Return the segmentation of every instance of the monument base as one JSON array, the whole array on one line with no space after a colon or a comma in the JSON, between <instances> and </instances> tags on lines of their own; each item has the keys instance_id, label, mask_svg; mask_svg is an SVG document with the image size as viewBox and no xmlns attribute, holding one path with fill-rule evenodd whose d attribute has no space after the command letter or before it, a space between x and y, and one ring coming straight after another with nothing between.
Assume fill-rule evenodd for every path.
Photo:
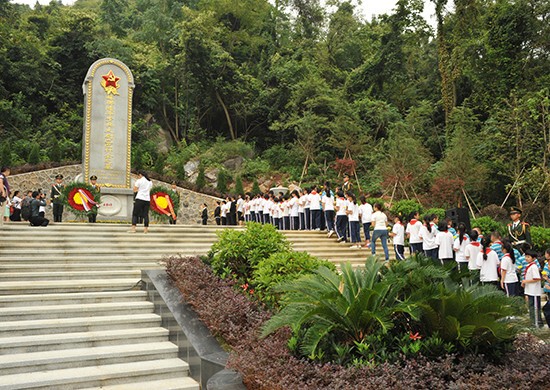
<instances>
[{"instance_id":1,"label":"monument base","mask_svg":"<svg viewBox=\"0 0 550 390\"><path fill-rule=\"evenodd\" d=\"M126 189L103 187L101 189L101 206L98 211L97 220L99 221L122 222L131 222L134 200L134 194L132 189Z\"/></svg>"}]
</instances>

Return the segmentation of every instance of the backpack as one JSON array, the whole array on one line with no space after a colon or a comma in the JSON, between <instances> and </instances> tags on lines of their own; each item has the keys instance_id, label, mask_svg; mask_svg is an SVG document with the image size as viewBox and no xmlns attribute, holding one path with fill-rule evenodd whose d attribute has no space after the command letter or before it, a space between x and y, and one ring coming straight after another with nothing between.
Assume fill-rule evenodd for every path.
<instances>
[{"instance_id":1,"label":"backpack","mask_svg":"<svg viewBox=\"0 0 550 390\"><path fill-rule=\"evenodd\" d=\"M30 204L32 199L25 197L22 202L21 205L21 217L25 220L29 220L29 219L31 215L31 206Z\"/></svg>"}]
</instances>

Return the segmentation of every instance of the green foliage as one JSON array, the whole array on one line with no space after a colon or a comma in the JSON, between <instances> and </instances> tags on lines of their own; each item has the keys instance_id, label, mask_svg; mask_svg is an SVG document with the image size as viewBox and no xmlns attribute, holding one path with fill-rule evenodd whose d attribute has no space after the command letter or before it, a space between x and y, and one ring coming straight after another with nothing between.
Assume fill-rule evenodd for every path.
<instances>
[{"instance_id":1,"label":"green foliage","mask_svg":"<svg viewBox=\"0 0 550 390\"><path fill-rule=\"evenodd\" d=\"M546 228L533 226L530 229L531 237L534 250L540 253L542 253L547 250L550 246L550 228Z\"/></svg>"},{"instance_id":2,"label":"green foliage","mask_svg":"<svg viewBox=\"0 0 550 390\"><path fill-rule=\"evenodd\" d=\"M40 146L38 143L34 142L32 145L31 149L28 156L28 163L32 164L36 164L40 162Z\"/></svg>"},{"instance_id":3,"label":"green foliage","mask_svg":"<svg viewBox=\"0 0 550 390\"><path fill-rule=\"evenodd\" d=\"M488 216L483 216L471 221L472 228L476 227L480 228L484 235L490 235L494 231L499 231L502 235L506 234L506 225L503 224L494 220Z\"/></svg>"},{"instance_id":4,"label":"green foliage","mask_svg":"<svg viewBox=\"0 0 550 390\"><path fill-rule=\"evenodd\" d=\"M304 276L297 280L284 284L275 290L284 293L285 306L265 326L262 333L263 337L284 326L290 326L296 336L300 338L300 351L303 356L317 357L324 356L329 361L334 353L334 343L349 345L366 343L369 336L374 334L385 335L394 327L393 318L417 318L420 313L414 305L399 299L399 293L402 286L398 283L391 283L381 277L383 264L371 257L366 263L364 268L353 269L349 263L342 263L340 274L325 267L319 268L314 274Z\"/></svg>"},{"instance_id":5,"label":"green foliage","mask_svg":"<svg viewBox=\"0 0 550 390\"><path fill-rule=\"evenodd\" d=\"M220 169L217 176L217 183L216 188L218 192L222 194L226 194L228 191L228 183L231 179L231 177L229 173L223 169Z\"/></svg>"},{"instance_id":6,"label":"green foliage","mask_svg":"<svg viewBox=\"0 0 550 390\"><path fill-rule=\"evenodd\" d=\"M400 200L393 205L390 212L394 215L400 215L404 218L409 218L409 215L414 212L419 212L421 216L424 210L422 205L415 200Z\"/></svg>"},{"instance_id":7,"label":"green foliage","mask_svg":"<svg viewBox=\"0 0 550 390\"><path fill-rule=\"evenodd\" d=\"M436 265L429 259L418 255L405 262L394 262L387 268L373 257L366 261L365 268L353 270L349 264L342 264L341 273L322 267L313 273L282 284L274 290L283 294L283 308L266 323L261 335L265 336L284 326L289 326L293 331L292 344L295 354L315 360L362 366L401 360L403 355L413 357L419 354L432 358L438 358L448 353L469 354L483 353L490 358L497 359L512 346L518 327L511 322L511 318L520 314L522 309L521 299L509 298L492 286L477 286L465 288L450 277L451 270Z\"/></svg>"},{"instance_id":8,"label":"green foliage","mask_svg":"<svg viewBox=\"0 0 550 390\"><path fill-rule=\"evenodd\" d=\"M265 225L257 223L248 223L244 231L228 229L217 232L218 240L211 248L208 254L213 271L218 275L224 277L231 277L244 282L250 279L253 271L260 261L266 259L274 253L282 253L290 251L290 245L285 237L271 225Z\"/></svg>"},{"instance_id":9,"label":"green foliage","mask_svg":"<svg viewBox=\"0 0 550 390\"><path fill-rule=\"evenodd\" d=\"M251 145L239 140L235 141L228 141L223 138L218 138L212 145L212 146L201 155L201 160L207 165L219 164L229 159L237 157L241 157L249 159L253 157L254 151Z\"/></svg>"},{"instance_id":10,"label":"green foliage","mask_svg":"<svg viewBox=\"0 0 550 390\"><path fill-rule=\"evenodd\" d=\"M62 159L60 147L58 142L56 140L51 147L49 153L49 157L50 161L60 162Z\"/></svg>"},{"instance_id":11,"label":"green foliage","mask_svg":"<svg viewBox=\"0 0 550 390\"><path fill-rule=\"evenodd\" d=\"M437 215L440 221L444 221L446 217L446 210L442 208L430 208L425 211L425 214L433 214Z\"/></svg>"},{"instance_id":12,"label":"green foliage","mask_svg":"<svg viewBox=\"0 0 550 390\"><path fill-rule=\"evenodd\" d=\"M0 165L3 166L12 166L12 161L13 163L11 152L12 152L12 148L10 147L9 143L5 142L7 143L3 143L1 148L0 149Z\"/></svg>"},{"instance_id":13,"label":"green foliage","mask_svg":"<svg viewBox=\"0 0 550 390\"><path fill-rule=\"evenodd\" d=\"M269 162L265 160L259 158L254 159L245 161L244 165L242 169L242 176L251 179L263 175L267 175L271 172L271 168Z\"/></svg>"},{"instance_id":14,"label":"green foliage","mask_svg":"<svg viewBox=\"0 0 550 390\"><path fill-rule=\"evenodd\" d=\"M199 164L199 165L197 178L195 183L197 188L200 189L204 188L206 184L205 169L203 163Z\"/></svg>"},{"instance_id":15,"label":"green foliage","mask_svg":"<svg viewBox=\"0 0 550 390\"><path fill-rule=\"evenodd\" d=\"M243 185L242 181L241 176L237 176L236 180L235 181L234 193L243 195L244 193Z\"/></svg>"},{"instance_id":16,"label":"green foliage","mask_svg":"<svg viewBox=\"0 0 550 390\"><path fill-rule=\"evenodd\" d=\"M261 193L261 190L258 183L257 179L254 179L253 183L252 192L253 195L256 195Z\"/></svg>"},{"instance_id":17,"label":"green foliage","mask_svg":"<svg viewBox=\"0 0 550 390\"><path fill-rule=\"evenodd\" d=\"M272 307L277 305L279 298L279 294L273 291L273 288L280 283L296 279L300 276L311 273L321 266L325 267L333 271L335 270L335 265L325 260L320 260L312 256L306 252L280 252L274 253L266 259L259 261L252 274L252 277L249 282L254 288L260 300Z\"/></svg>"}]
</instances>

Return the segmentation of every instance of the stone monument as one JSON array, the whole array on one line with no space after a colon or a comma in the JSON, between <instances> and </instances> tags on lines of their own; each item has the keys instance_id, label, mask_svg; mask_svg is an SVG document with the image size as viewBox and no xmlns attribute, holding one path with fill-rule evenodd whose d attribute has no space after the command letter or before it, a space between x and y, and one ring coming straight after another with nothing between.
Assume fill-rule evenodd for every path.
<instances>
[{"instance_id":1,"label":"stone monument","mask_svg":"<svg viewBox=\"0 0 550 390\"><path fill-rule=\"evenodd\" d=\"M134 85L133 75L127 66L119 60L108 58L97 60L89 69L83 84L84 103L83 166L82 181L89 182L89 177L95 174L98 178L97 182L101 187L101 206L98 211L98 220L131 220L133 197L131 174L131 150L132 100Z\"/></svg>"}]
</instances>

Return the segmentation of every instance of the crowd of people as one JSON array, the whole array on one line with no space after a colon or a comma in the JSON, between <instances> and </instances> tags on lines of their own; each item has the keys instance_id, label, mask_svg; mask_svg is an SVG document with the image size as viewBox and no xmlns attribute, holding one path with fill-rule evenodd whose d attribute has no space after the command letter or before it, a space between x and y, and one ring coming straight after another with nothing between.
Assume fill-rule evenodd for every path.
<instances>
[{"instance_id":1,"label":"crowd of people","mask_svg":"<svg viewBox=\"0 0 550 390\"><path fill-rule=\"evenodd\" d=\"M27 191L24 195L18 190L12 191L10 187L8 178L11 172L9 167L5 166L1 168L0 179L0 209L3 211L0 225L8 221L20 221L24 220L29 222L31 226L48 226L49 220L45 217L45 213L47 204L46 197L46 193L40 189L35 191Z\"/></svg>"}]
</instances>

